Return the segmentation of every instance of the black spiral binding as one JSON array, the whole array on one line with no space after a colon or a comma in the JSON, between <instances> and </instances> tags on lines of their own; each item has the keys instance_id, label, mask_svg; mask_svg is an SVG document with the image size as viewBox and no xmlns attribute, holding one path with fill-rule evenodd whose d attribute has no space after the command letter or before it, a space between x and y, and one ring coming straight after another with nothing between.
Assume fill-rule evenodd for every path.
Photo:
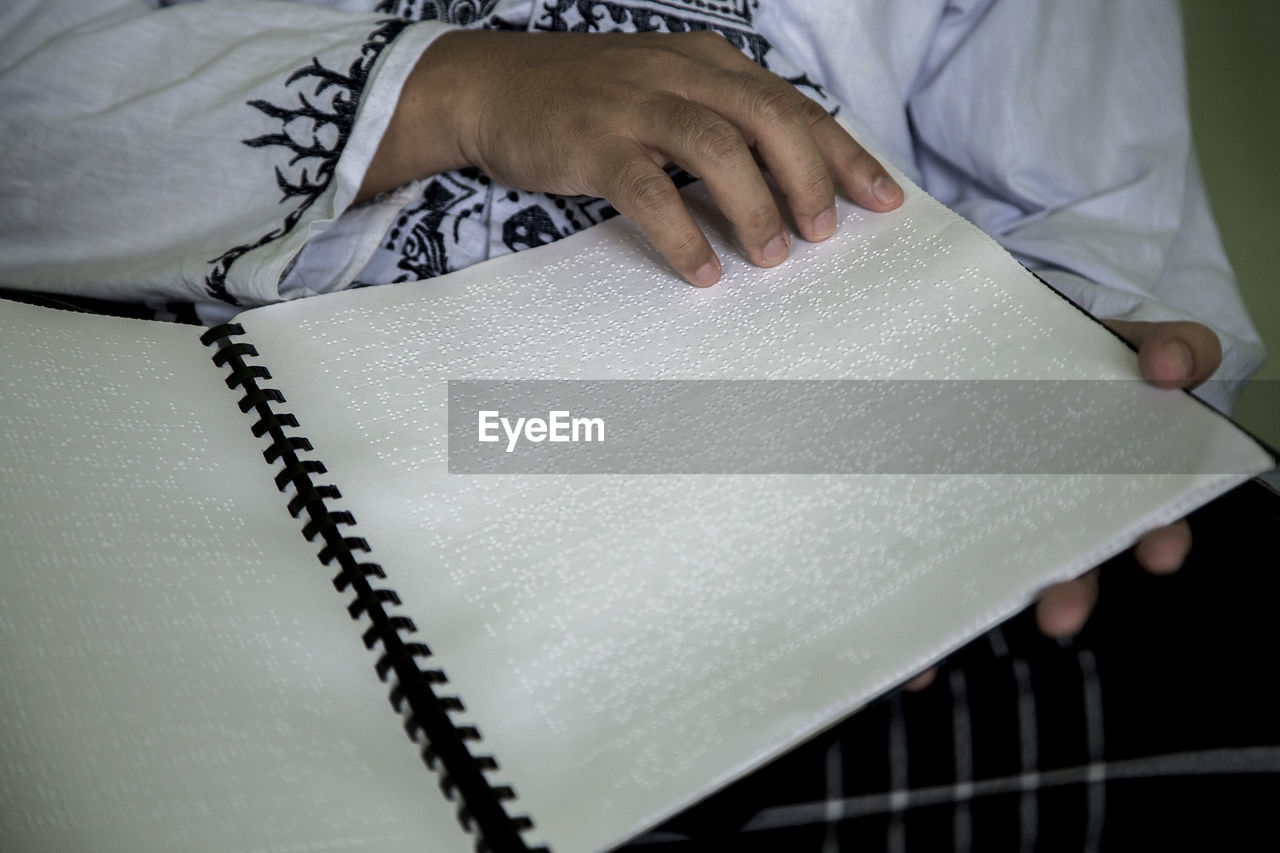
<instances>
[{"instance_id":1,"label":"black spiral binding","mask_svg":"<svg viewBox=\"0 0 1280 853\"><path fill-rule=\"evenodd\" d=\"M386 578L380 564L360 561L356 553L369 553L372 547L362 538L345 535L339 528L355 526L356 520L349 511L330 511L324 501L341 497L336 486L315 484L311 475L327 472L320 461L299 458L298 454L314 449L306 438L285 433L285 429L300 426L292 414L273 411L272 404L286 402L278 390L258 387L258 381L272 378L265 367L245 364L244 358L258 356L252 344L230 340L244 333L241 325L230 323L211 328L200 337L203 345L219 347L212 359L215 365L229 369L226 386L245 390L239 404L241 411L258 415L252 429L254 437L270 437L264 456L268 463L281 465L274 482L281 493L291 484L295 493L287 508L295 519L305 512L308 519L301 531L308 541L324 540L317 558L326 566L336 562L341 571L332 580L339 593L350 590L355 596L347 608L352 619L367 617L370 626L362 637L368 650L381 644L382 652L374 667L384 683L392 672L397 680L389 695L392 706L399 714L407 701L411 712L404 727L413 742L426 738L421 757L432 771L440 771L440 786L449 801L459 798L458 819L465 829L476 834L476 853L550 853L544 846L531 850L521 835L533 825L527 816L509 817L504 804L516 797L510 786L492 786L486 774L499 766L491 756L473 756L470 745L481 739L476 727L455 724L450 714L465 709L458 697L436 695L438 687L448 682L441 670L419 668L417 661L431 654L426 644L405 639L418 629L409 617L389 615L384 605L401 605L394 590L373 587L369 578Z\"/></svg>"}]
</instances>

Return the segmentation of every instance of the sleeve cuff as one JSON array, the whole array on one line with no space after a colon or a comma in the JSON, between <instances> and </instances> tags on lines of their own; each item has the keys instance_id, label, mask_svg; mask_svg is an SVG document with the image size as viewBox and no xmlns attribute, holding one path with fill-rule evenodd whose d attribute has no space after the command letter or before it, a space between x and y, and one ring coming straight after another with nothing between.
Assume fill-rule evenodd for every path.
<instances>
[{"instance_id":1,"label":"sleeve cuff","mask_svg":"<svg viewBox=\"0 0 1280 853\"><path fill-rule=\"evenodd\" d=\"M285 226L279 239L265 241L227 276L227 293L241 304L254 305L342 288L350 283L376 248L378 240L394 218L398 206L386 203L352 209L352 204L398 102L401 89L423 51L436 37L454 28L437 22L411 23L397 18L366 21L367 34L361 43L353 43L344 56L329 49L316 65L339 70L343 85L352 91L339 96L350 101L355 114L333 167L329 184L313 204L296 205L292 212L284 211ZM310 106L326 83L321 79L313 95L309 81L281 105L253 105L281 122L279 131L260 138L275 140L287 135L291 116L282 113ZM286 284L307 245L322 243L339 251L325 251L324 274L318 279L313 274L304 289ZM299 172L283 151L280 157L289 167L277 169L277 180L313 184L323 177L311 159L312 170ZM360 228L331 233L349 209L360 213ZM367 61L367 76L360 77L359 67ZM295 72L290 81L301 78L302 72ZM291 228L289 218L298 219Z\"/></svg>"},{"instance_id":2,"label":"sleeve cuff","mask_svg":"<svg viewBox=\"0 0 1280 853\"><path fill-rule=\"evenodd\" d=\"M398 103L401 90L424 50L439 36L454 28L431 21L407 25L383 51L371 73L358 107L350 135L336 167L330 209L307 224L303 240L273 271L274 298L286 300L344 289L351 285L408 199L404 187L361 206L352 205Z\"/></svg>"}]
</instances>

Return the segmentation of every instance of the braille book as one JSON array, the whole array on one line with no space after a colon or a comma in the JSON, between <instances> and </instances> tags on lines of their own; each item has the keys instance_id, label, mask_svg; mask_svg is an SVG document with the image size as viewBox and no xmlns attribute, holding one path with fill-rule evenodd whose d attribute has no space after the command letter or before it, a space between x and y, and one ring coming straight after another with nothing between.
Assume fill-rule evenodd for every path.
<instances>
[{"instance_id":1,"label":"braille book","mask_svg":"<svg viewBox=\"0 0 1280 853\"><path fill-rule=\"evenodd\" d=\"M681 283L625 219L428 282L364 289L255 309L212 331L4 303L0 311L0 563L0 846L15 850L469 850L601 851L626 841L833 724L1029 603L1040 588L1080 573L1274 463L1258 444L1190 394L1143 385L1130 347L1034 278L985 236L912 187L901 210L876 216L844 205L838 235L818 246L796 240L788 263L763 271L740 260L709 202L695 186L687 195L725 262L723 282L703 291Z\"/></svg>"}]
</instances>

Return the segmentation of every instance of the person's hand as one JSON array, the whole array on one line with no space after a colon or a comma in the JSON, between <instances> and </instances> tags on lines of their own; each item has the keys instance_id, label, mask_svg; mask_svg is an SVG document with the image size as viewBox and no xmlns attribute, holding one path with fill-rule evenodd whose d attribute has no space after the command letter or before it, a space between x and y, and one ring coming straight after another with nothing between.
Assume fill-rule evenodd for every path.
<instances>
[{"instance_id":1,"label":"person's hand","mask_svg":"<svg viewBox=\"0 0 1280 853\"><path fill-rule=\"evenodd\" d=\"M1165 388L1194 388L1207 379L1219 366L1222 356L1221 345L1215 333L1204 325L1192 322L1146 322L1106 320L1105 324L1137 347L1140 375L1150 383ZM1039 629L1050 638L1072 637L1083 628L1098 599L1098 572L1096 568L1079 578L1047 587L1035 605L1035 616ZM1139 566L1154 574L1170 574L1180 568L1191 548L1191 530L1185 519L1147 532L1134 547L1134 556ZM915 691L927 687L937 675L935 667L906 682L905 689Z\"/></svg>"},{"instance_id":2,"label":"person's hand","mask_svg":"<svg viewBox=\"0 0 1280 853\"><path fill-rule=\"evenodd\" d=\"M801 237L814 242L826 239L836 230L835 193L837 187L862 207L881 212L900 206L904 194L886 171L817 104L780 78L754 64L719 35L706 32L671 34L538 34L459 30L441 37L426 50L409 80L356 200L362 200L415 179L457 167L474 166L507 186L553 193L602 197L631 219L684 278L698 286L712 285L722 274L719 261L663 169L671 163L702 179L737 235L747 259L762 267L774 266L786 259L791 238L761 170L768 171L785 200Z\"/></svg>"}]
</instances>

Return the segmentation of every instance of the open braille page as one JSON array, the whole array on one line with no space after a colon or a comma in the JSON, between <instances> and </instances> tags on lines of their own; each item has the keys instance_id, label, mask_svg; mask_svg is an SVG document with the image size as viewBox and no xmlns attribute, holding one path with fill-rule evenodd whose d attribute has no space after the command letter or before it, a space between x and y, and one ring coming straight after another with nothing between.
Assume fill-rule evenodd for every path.
<instances>
[{"instance_id":1,"label":"open braille page","mask_svg":"<svg viewBox=\"0 0 1280 853\"><path fill-rule=\"evenodd\" d=\"M973 474L450 474L446 405L448 380L512 379L1112 379L1137 377L1135 356L1125 345L1037 281L985 237L912 187L901 210L876 216L845 205L837 235L820 246L796 240L786 264L764 271L743 262L698 188L686 194L725 263L722 283L700 291L677 279L631 224L620 218L556 243L426 282L357 291L253 311L239 318L331 473L365 538L467 710L455 716L481 730L480 752L497 758L495 780L515 787L518 812L534 818L530 839L564 853L607 848L643 830L838 720L1023 606L1044 584L1074 576L1132 544L1143 530L1170 521L1272 463L1261 449L1189 396L1132 384L1113 430L1121 457L1154 453L1149 474L1034 474ZM1050 423L1036 434L1046 453L1072 447L1073 431ZM1199 473L1160 473L1163 454L1200 460ZM721 429L728 442L753 428L719 422L683 424L686 432Z\"/></svg>"},{"instance_id":2,"label":"open braille page","mask_svg":"<svg viewBox=\"0 0 1280 853\"><path fill-rule=\"evenodd\" d=\"M402 729L341 597L272 485L272 474L230 391L191 327L52 311L3 301L0 312L0 649L0 847L11 851L469 850L446 801Z\"/></svg>"}]
</instances>

